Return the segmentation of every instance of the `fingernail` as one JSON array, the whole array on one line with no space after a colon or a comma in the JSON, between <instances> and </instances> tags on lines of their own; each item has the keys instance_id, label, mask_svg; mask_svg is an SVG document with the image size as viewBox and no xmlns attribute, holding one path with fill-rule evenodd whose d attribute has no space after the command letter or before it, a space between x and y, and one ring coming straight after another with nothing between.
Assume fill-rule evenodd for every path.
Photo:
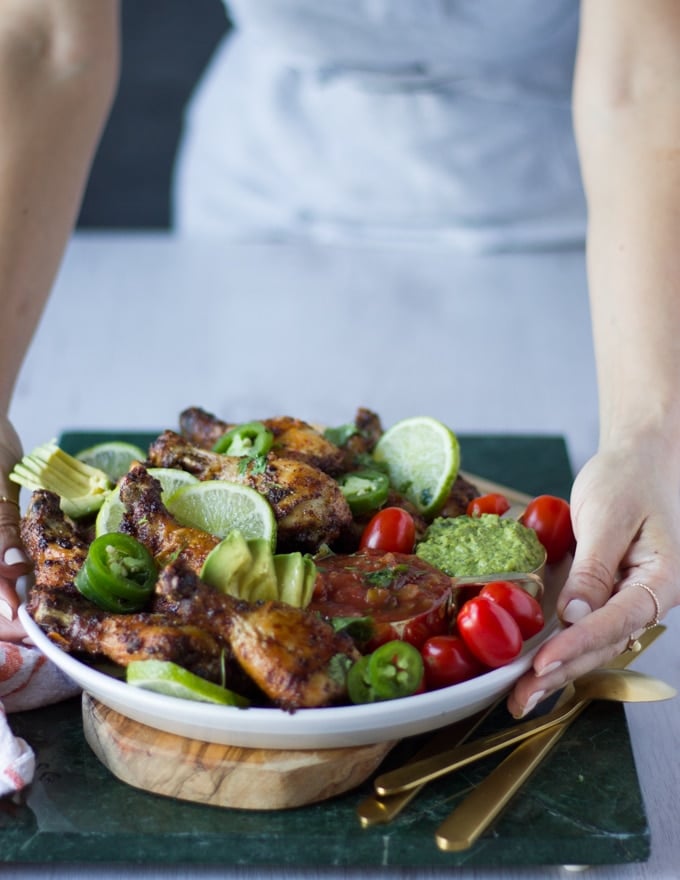
<instances>
[{"instance_id":1,"label":"fingernail","mask_svg":"<svg viewBox=\"0 0 680 880\"><path fill-rule=\"evenodd\" d=\"M7 550L4 556L4 563L7 565L13 565L26 563L28 561L26 556L21 549L14 547Z\"/></svg>"},{"instance_id":2,"label":"fingernail","mask_svg":"<svg viewBox=\"0 0 680 880\"><path fill-rule=\"evenodd\" d=\"M545 694L545 690L540 690L533 693L529 698L523 709L520 717L523 717L532 711L540 701Z\"/></svg>"},{"instance_id":3,"label":"fingernail","mask_svg":"<svg viewBox=\"0 0 680 880\"><path fill-rule=\"evenodd\" d=\"M541 670L536 671L536 676L539 677L547 675L562 666L562 661L555 661L550 663Z\"/></svg>"},{"instance_id":4,"label":"fingernail","mask_svg":"<svg viewBox=\"0 0 680 880\"><path fill-rule=\"evenodd\" d=\"M0 615L10 622L14 621L14 612L12 608L6 600L0 598Z\"/></svg>"},{"instance_id":5,"label":"fingernail","mask_svg":"<svg viewBox=\"0 0 680 880\"><path fill-rule=\"evenodd\" d=\"M565 608L562 614L562 619L568 623L575 623L593 611L592 610L591 606L584 600L576 598L570 601Z\"/></svg>"},{"instance_id":6,"label":"fingernail","mask_svg":"<svg viewBox=\"0 0 680 880\"><path fill-rule=\"evenodd\" d=\"M22 575L17 578L16 583L16 591L21 601L26 601L30 587L33 581L31 575Z\"/></svg>"}]
</instances>

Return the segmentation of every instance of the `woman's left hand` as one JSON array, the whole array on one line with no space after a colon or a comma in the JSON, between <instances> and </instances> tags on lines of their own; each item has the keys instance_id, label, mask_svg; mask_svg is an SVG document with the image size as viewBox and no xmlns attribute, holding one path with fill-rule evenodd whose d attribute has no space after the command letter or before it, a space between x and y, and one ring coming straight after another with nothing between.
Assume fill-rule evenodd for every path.
<instances>
[{"instance_id":1,"label":"woman's left hand","mask_svg":"<svg viewBox=\"0 0 680 880\"><path fill-rule=\"evenodd\" d=\"M519 680L508 700L508 707L516 718L527 713L541 700L575 678L605 663L626 649L646 627L659 620L674 606L680 604L680 480L663 466L671 460L658 443L644 441L635 446L601 451L586 464L574 483L571 501L572 518L577 545L571 570L558 600L558 614L567 627L544 645L536 655L532 669Z\"/></svg>"}]
</instances>

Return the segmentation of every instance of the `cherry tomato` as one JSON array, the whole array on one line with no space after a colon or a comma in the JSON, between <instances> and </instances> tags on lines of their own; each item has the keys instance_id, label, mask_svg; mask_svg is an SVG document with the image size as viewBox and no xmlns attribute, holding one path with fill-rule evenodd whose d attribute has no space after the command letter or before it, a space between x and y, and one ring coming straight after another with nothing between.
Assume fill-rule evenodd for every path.
<instances>
[{"instance_id":1,"label":"cherry tomato","mask_svg":"<svg viewBox=\"0 0 680 880\"><path fill-rule=\"evenodd\" d=\"M466 512L468 516L480 516L483 514L492 514L501 515L510 509L510 504L507 498L501 493L491 493L472 499L468 504Z\"/></svg>"},{"instance_id":2,"label":"cherry tomato","mask_svg":"<svg viewBox=\"0 0 680 880\"><path fill-rule=\"evenodd\" d=\"M522 524L535 530L541 544L545 547L547 554L547 562L551 564L558 562L569 552L573 552L575 545L575 539L572 527L569 504L563 499L549 495L542 495L535 498L530 502L520 520Z\"/></svg>"},{"instance_id":3,"label":"cherry tomato","mask_svg":"<svg viewBox=\"0 0 680 880\"><path fill-rule=\"evenodd\" d=\"M519 625L523 640L529 639L543 628L545 622L543 612L539 602L529 593L521 587L509 581L495 581L484 585L479 594L481 597L497 603L508 611Z\"/></svg>"},{"instance_id":4,"label":"cherry tomato","mask_svg":"<svg viewBox=\"0 0 680 880\"><path fill-rule=\"evenodd\" d=\"M414 617L405 624L401 638L419 649L431 637L448 633L450 624L449 618L445 609L437 608L434 611Z\"/></svg>"},{"instance_id":5,"label":"cherry tomato","mask_svg":"<svg viewBox=\"0 0 680 880\"><path fill-rule=\"evenodd\" d=\"M457 628L468 649L484 664L493 668L503 666L515 659L520 654L523 640L519 626L510 613L497 603L481 596L470 600L463 605L457 616Z\"/></svg>"},{"instance_id":6,"label":"cherry tomato","mask_svg":"<svg viewBox=\"0 0 680 880\"><path fill-rule=\"evenodd\" d=\"M413 518L408 512L398 507L389 507L381 510L373 516L365 528L360 541L360 549L375 549L388 552L412 553L415 541L415 526Z\"/></svg>"},{"instance_id":7,"label":"cherry tomato","mask_svg":"<svg viewBox=\"0 0 680 880\"><path fill-rule=\"evenodd\" d=\"M460 636L456 635L440 635L432 637L425 642L421 649L425 671L425 681L428 691L456 684L481 674L486 671L486 667L472 654Z\"/></svg>"}]
</instances>

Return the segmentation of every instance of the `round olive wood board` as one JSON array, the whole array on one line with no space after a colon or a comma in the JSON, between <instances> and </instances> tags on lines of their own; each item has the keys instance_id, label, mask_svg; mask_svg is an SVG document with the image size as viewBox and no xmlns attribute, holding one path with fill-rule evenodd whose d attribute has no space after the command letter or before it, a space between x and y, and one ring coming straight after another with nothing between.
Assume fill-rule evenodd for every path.
<instances>
[{"instance_id":1,"label":"round olive wood board","mask_svg":"<svg viewBox=\"0 0 680 880\"><path fill-rule=\"evenodd\" d=\"M309 750L248 749L204 742L160 731L119 714L83 692L82 709L85 738L99 760L120 780L137 788L165 796L217 806L253 810L277 810L302 806L328 799L357 787L375 771L395 742L385 742L358 747Z\"/></svg>"}]
</instances>

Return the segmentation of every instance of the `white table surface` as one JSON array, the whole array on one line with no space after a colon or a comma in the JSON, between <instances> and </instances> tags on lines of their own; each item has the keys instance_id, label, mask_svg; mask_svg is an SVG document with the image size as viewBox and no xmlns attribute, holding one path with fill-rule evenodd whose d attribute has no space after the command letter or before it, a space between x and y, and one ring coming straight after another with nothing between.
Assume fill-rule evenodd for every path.
<instances>
[{"instance_id":1,"label":"white table surface","mask_svg":"<svg viewBox=\"0 0 680 880\"><path fill-rule=\"evenodd\" d=\"M196 404L234 421L285 413L329 424L348 422L360 404L378 411L386 426L401 417L418 414L435 415L460 433L564 434L575 469L593 453L597 440L597 404L582 254L574 252L473 257L434 248L354 248L323 246L241 245L178 241L164 234L80 234L70 245L53 295L18 382L11 415L27 449L68 429L173 427L182 408ZM590 868L586 876L615 880L680 877L677 819L680 766L677 756L680 700L626 710L652 836L652 854L648 863ZM311 880L369 877L412 880L441 877L511 880L568 876L562 868L415 870L292 869L280 870L217 867L0 865L0 874L7 880L32 878L106 880L307 878ZM672 629L635 666L678 684L680 663L680 619L676 611L665 619Z\"/></svg>"}]
</instances>

